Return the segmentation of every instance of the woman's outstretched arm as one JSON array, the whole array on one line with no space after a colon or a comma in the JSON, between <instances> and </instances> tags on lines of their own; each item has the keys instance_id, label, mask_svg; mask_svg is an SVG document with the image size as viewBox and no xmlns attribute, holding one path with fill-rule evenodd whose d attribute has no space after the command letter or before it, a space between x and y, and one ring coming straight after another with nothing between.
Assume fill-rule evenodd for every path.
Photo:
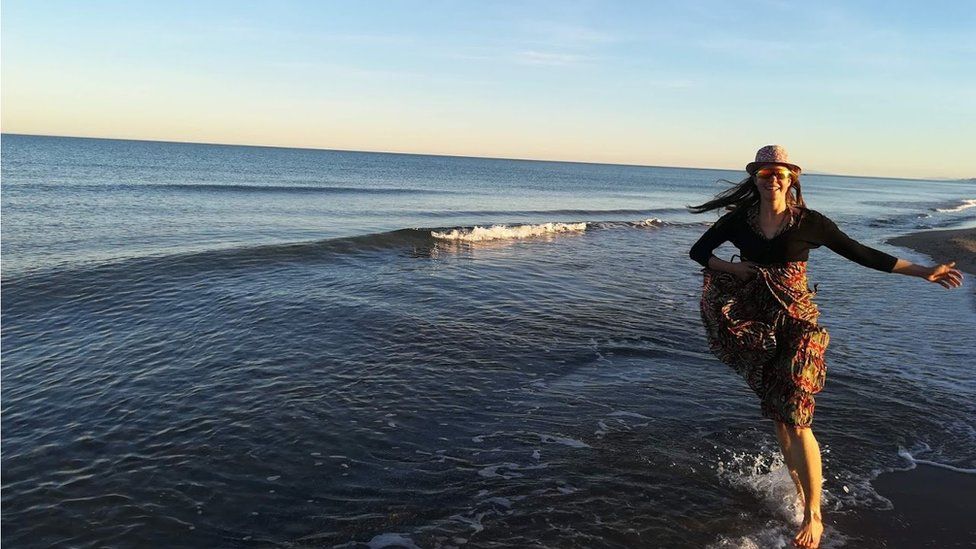
<instances>
[{"instance_id":1,"label":"woman's outstretched arm","mask_svg":"<svg viewBox=\"0 0 976 549\"><path fill-rule=\"evenodd\" d=\"M963 277L962 272L954 268L955 262L946 263L930 267L914 264L910 261L895 257L860 243L850 237L840 230L834 222L821 214L820 219L821 223L820 234L824 244L837 253L864 266L887 272L919 277L931 282L937 283L947 288L960 287Z\"/></svg>"}]
</instances>

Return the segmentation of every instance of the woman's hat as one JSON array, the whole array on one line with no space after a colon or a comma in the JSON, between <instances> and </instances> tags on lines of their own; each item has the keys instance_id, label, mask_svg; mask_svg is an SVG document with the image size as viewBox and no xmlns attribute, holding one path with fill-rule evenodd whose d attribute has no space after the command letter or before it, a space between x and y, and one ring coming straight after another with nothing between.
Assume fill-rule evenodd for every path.
<instances>
[{"instance_id":1,"label":"woman's hat","mask_svg":"<svg viewBox=\"0 0 976 549\"><path fill-rule=\"evenodd\" d=\"M764 164L773 164L782 165L797 173L801 173L801 168L798 166L789 162L788 153L784 147L777 145L767 145L758 150L755 161L747 164L746 171L750 174L754 174L759 167Z\"/></svg>"}]
</instances>

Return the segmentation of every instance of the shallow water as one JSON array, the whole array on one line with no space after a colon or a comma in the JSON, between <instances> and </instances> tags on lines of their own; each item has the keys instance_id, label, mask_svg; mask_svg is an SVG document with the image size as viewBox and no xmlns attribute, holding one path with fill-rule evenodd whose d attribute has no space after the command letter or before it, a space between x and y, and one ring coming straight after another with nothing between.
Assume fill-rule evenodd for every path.
<instances>
[{"instance_id":1,"label":"shallow water","mask_svg":"<svg viewBox=\"0 0 976 549\"><path fill-rule=\"evenodd\" d=\"M679 207L707 198L721 172L710 171L3 136L3 542L18 545L259 545L473 547L775 546L791 538L795 516L771 427L744 382L708 353L697 309L702 277L686 252L715 216L690 216ZM972 279L954 292L914 279L867 270L823 249L811 252L809 275L831 337L826 389L819 395L815 429L824 452L826 513L890 506L869 484L880 471L909 467L909 457L964 469L975 468L976 354L970 335L976 322ZM973 225L975 209L955 209L976 195L972 182L928 182L809 176L803 180L807 200L860 240L910 260L927 261L923 255L880 242L916 227ZM580 226L493 229L494 240L453 240L477 224L587 223ZM843 546L851 533L828 527L829 546ZM305 190L317 186L359 190Z\"/></svg>"}]
</instances>

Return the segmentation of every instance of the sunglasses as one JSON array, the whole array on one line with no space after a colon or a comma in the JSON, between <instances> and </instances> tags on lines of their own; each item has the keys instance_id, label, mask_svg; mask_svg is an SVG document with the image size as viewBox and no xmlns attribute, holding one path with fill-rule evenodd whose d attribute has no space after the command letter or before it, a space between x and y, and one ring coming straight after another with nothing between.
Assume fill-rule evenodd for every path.
<instances>
[{"instance_id":1,"label":"sunglasses","mask_svg":"<svg viewBox=\"0 0 976 549\"><path fill-rule=\"evenodd\" d=\"M757 171L756 174L757 177L763 179L770 179L775 175L781 180L783 180L791 177L792 173L788 170L783 168L765 168Z\"/></svg>"}]
</instances>

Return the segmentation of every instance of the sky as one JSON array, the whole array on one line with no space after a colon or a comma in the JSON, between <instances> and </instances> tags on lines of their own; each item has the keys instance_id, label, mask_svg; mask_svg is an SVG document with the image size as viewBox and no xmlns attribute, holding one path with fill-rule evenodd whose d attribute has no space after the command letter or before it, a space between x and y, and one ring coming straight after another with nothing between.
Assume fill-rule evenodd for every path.
<instances>
[{"instance_id":1,"label":"sky","mask_svg":"<svg viewBox=\"0 0 976 549\"><path fill-rule=\"evenodd\" d=\"M5 133L58 135L654 165L742 169L761 145L780 143L806 172L921 178L976 178L976 4L972 1L787 2L778 0L609 2L477 1L118 1L4 0L0 6L0 128Z\"/></svg>"}]
</instances>

